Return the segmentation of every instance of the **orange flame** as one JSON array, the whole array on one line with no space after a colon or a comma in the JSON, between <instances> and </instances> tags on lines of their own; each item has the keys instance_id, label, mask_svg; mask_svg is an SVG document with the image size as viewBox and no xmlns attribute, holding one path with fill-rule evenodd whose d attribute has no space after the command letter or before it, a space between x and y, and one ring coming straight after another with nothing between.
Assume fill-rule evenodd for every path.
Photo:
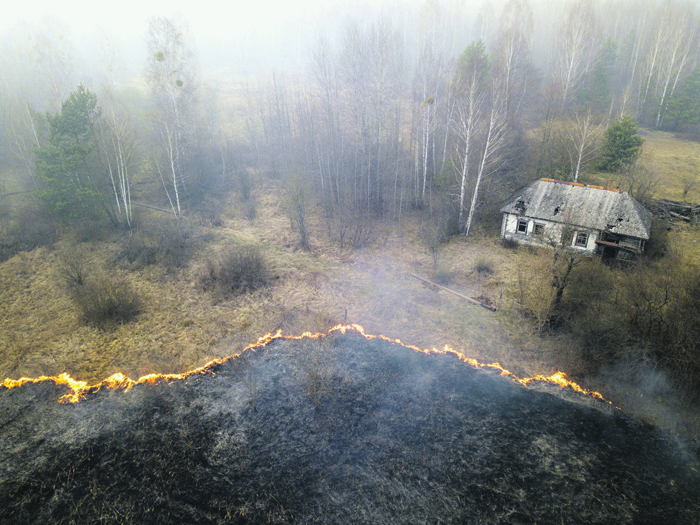
<instances>
[{"instance_id":1,"label":"orange flame","mask_svg":"<svg viewBox=\"0 0 700 525\"><path fill-rule=\"evenodd\" d=\"M537 381L557 384L563 388L570 388L575 391L606 402L600 393L583 389L577 383L570 381L564 372L557 372L550 376L539 375L528 378L520 378L504 368L498 363L485 364L468 357L446 345L443 349L422 349L382 335L374 335L366 334L362 326L355 324L349 325L338 325L330 329L327 334L306 332L298 336L283 336L280 329L274 334L269 333L259 338L258 342L246 346L245 351L266 346L275 339L295 340L324 337L334 332L347 333L348 331L357 333L368 340L379 339L405 347L421 353L430 354L454 355L462 361L476 368L491 368L525 386ZM59 398L60 403L77 403L88 394L96 392L103 388L112 389L121 389L126 392L136 385L143 384L154 384L161 380L182 380L194 375L200 375L211 373L213 367L235 358L237 356L230 356L225 358L215 359L198 368L178 374L149 374L134 380L121 373L117 373L91 386L86 382L73 379L66 373L51 377L43 376L36 378L5 379L1 385L9 389L29 383L52 381L57 385L66 385L72 392Z\"/></svg>"}]
</instances>

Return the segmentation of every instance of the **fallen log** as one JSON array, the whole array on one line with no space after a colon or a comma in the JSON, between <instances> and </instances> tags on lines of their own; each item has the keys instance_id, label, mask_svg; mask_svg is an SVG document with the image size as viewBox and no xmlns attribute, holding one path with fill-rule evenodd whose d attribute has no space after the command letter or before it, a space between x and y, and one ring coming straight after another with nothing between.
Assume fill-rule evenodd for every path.
<instances>
[{"instance_id":1,"label":"fallen log","mask_svg":"<svg viewBox=\"0 0 700 525\"><path fill-rule=\"evenodd\" d=\"M493 312L497 311L496 307L489 306L481 302L450 289L422 277L418 276L414 274L408 274L415 278L453 294L471 303L482 307Z\"/></svg>"},{"instance_id":2,"label":"fallen log","mask_svg":"<svg viewBox=\"0 0 700 525\"><path fill-rule=\"evenodd\" d=\"M669 213L672 217L680 219L685 221L690 222L691 219L688 217L672 211L669 211Z\"/></svg>"}]
</instances>

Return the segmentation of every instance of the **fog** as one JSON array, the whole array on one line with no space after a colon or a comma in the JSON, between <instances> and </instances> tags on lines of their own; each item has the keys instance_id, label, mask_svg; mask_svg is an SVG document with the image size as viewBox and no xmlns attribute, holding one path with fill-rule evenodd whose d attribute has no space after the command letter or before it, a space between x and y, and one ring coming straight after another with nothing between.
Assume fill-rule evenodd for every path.
<instances>
[{"instance_id":1,"label":"fog","mask_svg":"<svg viewBox=\"0 0 700 525\"><path fill-rule=\"evenodd\" d=\"M51 31L72 48L81 67L97 63L106 46L113 46L124 61L127 76L137 75L143 66L148 21L153 17L163 16L184 22L188 30L189 43L203 68L229 67L250 72L260 72L261 68L295 69L303 65L315 38L320 34L333 35L339 33L349 20L370 20L380 16L389 17L406 26L411 24L422 2L418 0L376 2L336 0L308 0L297 2L270 0L224 4L211 0L196 2L153 0L142 2L131 0L117 4L105 4L96 9L94 4L75 0L67 2L37 1L15 3L5 7L0 23L0 34L5 46L19 45L33 34Z\"/></svg>"}]
</instances>

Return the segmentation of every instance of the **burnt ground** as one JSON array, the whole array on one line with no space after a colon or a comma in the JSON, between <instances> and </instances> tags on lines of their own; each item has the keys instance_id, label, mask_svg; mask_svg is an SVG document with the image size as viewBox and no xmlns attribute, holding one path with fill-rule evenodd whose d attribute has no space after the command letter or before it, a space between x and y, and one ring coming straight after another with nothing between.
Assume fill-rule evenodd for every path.
<instances>
[{"instance_id":1,"label":"burnt ground","mask_svg":"<svg viewBox=\"0 0 700 525\"><path fill-rule=\"evenodd\" d=\"M213 373L121 391L103 390L72 406L55 402L66 391L50 382L0 390L0 524L49 523L415 523L697 524L700 520L700 446L632 419L602 402L545 384L526 388L492 371L474 369L452 356L420 354L395 344L351 334L329 336L320 342L281 340L217 367Z\"/></svg>"}]
</instances>

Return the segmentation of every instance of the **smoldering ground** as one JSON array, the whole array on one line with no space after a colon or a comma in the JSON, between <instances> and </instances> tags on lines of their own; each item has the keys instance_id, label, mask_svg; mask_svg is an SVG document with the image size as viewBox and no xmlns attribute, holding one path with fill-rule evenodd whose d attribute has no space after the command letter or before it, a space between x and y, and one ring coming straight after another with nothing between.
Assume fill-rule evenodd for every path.
<instances>
[{"instance_id":1,"label":"smoldering ground","mask_svg":"<svg viewBox=\"0 0 700 525\"><path fill-rule=\"evenodd\" d=\"M56 403L63 390L47 382L0 391L0 523L258 523L262 522L401 523L696 523L700 516L700 447L633 420L604 402L541 384L527 388L494 372L472 368L451 355L425 354L382 340L369 341L354 333L330 335L321 340L279 340L249 353L247 359L235 359L184 380L136 386L127 392L100 390L74 406Z\"/></svg>"}]
</instances>

